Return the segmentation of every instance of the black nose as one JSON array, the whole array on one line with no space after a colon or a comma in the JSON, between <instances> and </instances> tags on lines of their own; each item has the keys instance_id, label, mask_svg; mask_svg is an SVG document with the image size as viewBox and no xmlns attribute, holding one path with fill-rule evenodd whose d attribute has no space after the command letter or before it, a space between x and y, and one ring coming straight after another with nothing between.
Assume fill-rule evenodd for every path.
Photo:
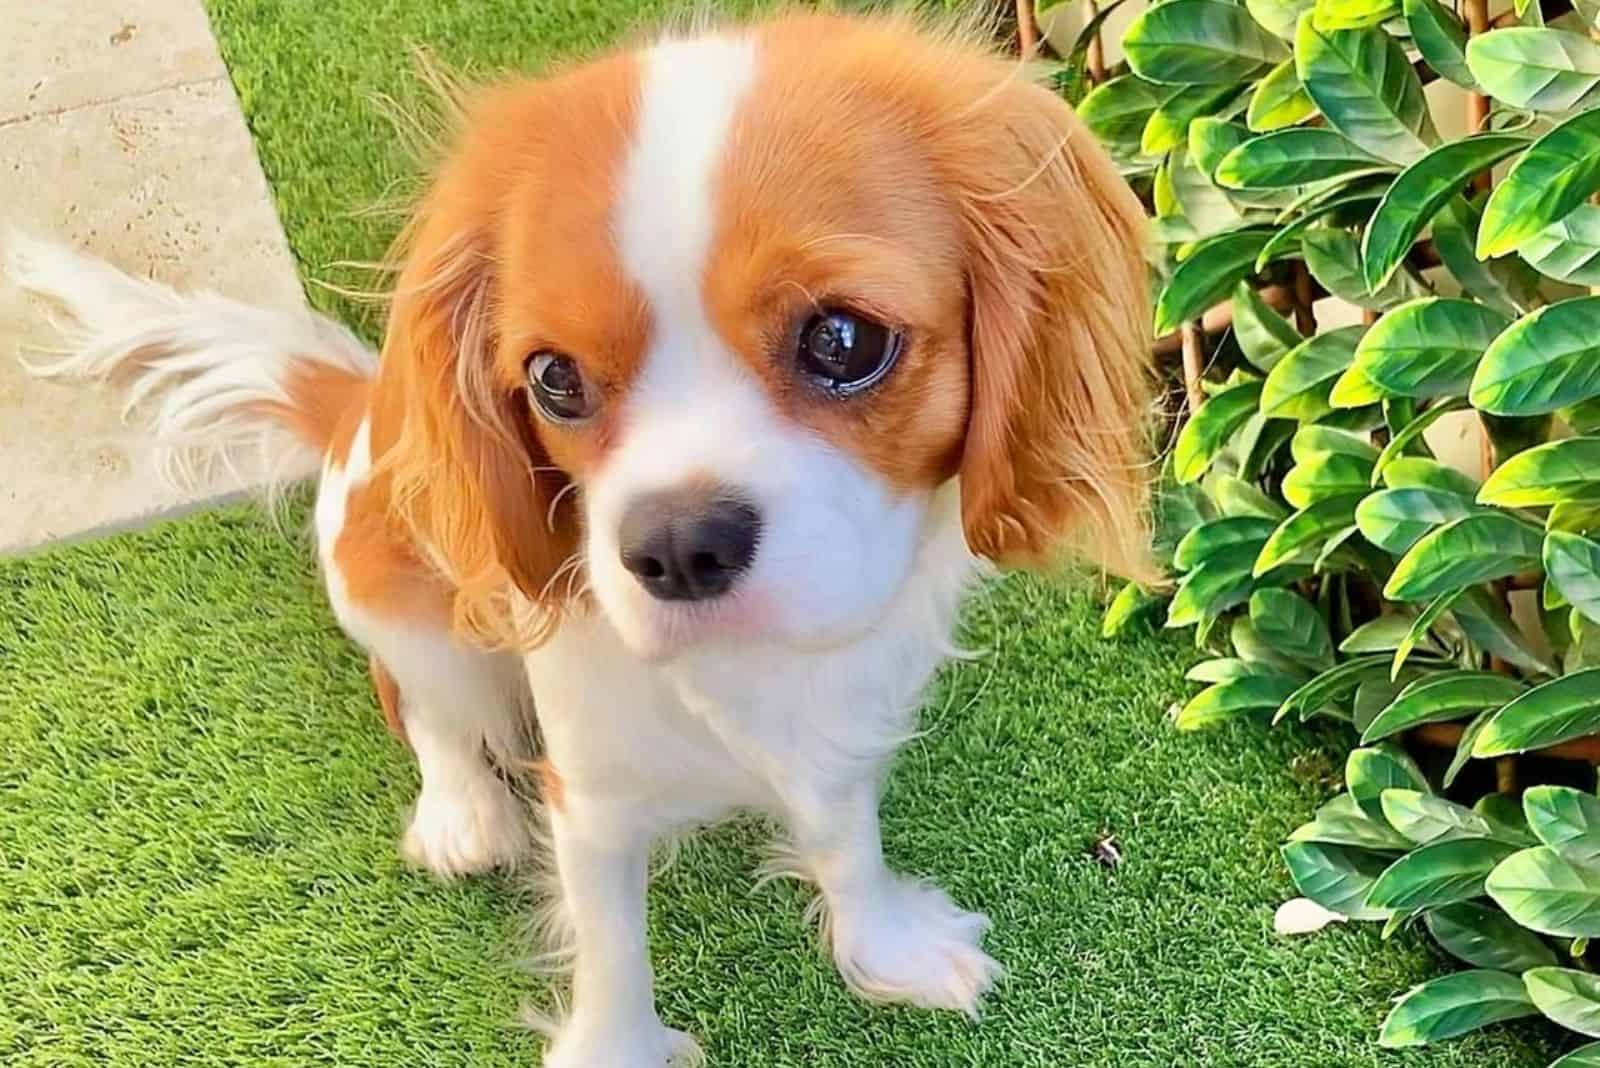
<instances>
[{"instance_id":1,"label":"black nose","mask_svg":"<svg viewBox=\"0 0 1600 1068\"><path fill-rule=\"evenodd\" d=\"M760 533L761 517L753 507L717 487L696 487L647 495L631 503L626 510L619 529L620 562L652 596L662 600L706 600L726 594L753 560Z\"/></svg>"}]
</instances>

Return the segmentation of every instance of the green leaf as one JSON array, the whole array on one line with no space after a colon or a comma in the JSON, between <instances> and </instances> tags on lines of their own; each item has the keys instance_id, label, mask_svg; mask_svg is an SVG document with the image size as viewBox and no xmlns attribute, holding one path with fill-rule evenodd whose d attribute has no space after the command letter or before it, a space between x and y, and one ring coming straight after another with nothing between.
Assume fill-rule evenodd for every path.
<instances>
[{"instance_id":1,"label":"green leaf","mask_svg":"<svg viewBox=\"0 0 1600 1068\"><path fill-rule=\"evenodd\" d=\"M1218 184L1232 189L1274 189L1293 188L1309 182L1357 171L1366 171L1384 164L1335 131L1318 127L1279 130L1256 137L1234 149L1221 161L1214 176Z\"/></svg>"},{"instance_id":2,"label":"green leaf","mask_svg":"<svg viewBox=\"0 0 1600 1068\"><path fill-rule=\"evenodd\" d=\"M1127 632L1135 621L1147 618L1165 599L1144 590L1137 584L1130 581L1124 585L1107 609L1102 621L1102 637L1109 638L1119 636Z\"/></svg>"},{"instance_id":3,"label":"green leaf","mask_svg":"<svg viewBox=\"0 0 1600 1068\"><path fill-rule=\"evenodd\" d=\"M1237 85L1198 85L1183 87L1166 97L1151 114L1141 134L1140 152L1148 156L1158 156L1187 143L1189 126L1196 118L1217 113L1240 93Z\"/></svg>"},{"instance_id":4,"label":"green leaf","mask_svg":"<svg viewBox=\"0 0 1600 1068\"><path fill-rule=\"evenodd\" d=\"M1400 748L1387 742L1376 746L1354 749L1347 759L1345 774L1347 788L1352 798L1369 819L1384 820L1381 798L1384 791L1392 789L1409 789L1425 793L1430 792L1427 781L1414 761ZM1383 658L1368 658L1381 670Z\"/></svg>"},{"instance_id":5,"label":"green leaf","mask_svg":"<svg viewBox=\"0 0 1600 1068\"><path fill-rule=\"evenodd\" d=\"M1373 475L1375 486L1380 478L1391 488L1422 486L1458 493L1470 499L1477 491L1477 484L1460 473L1429 458L1403 455L1413 442L1421 442L1427 429L1445 415L1468 406L1462 397L1443 398L1418 415L1393 435L1375 463Z\"/></svg>"},{"instance_id":6,"label":"green leaf","mask_svg":"<svg viewBox=\"0 0 1600 1068\"><path fill-rule=\"evenodd\" d=\"M1432 150L1406 168L1392 184L1368 224L1362 244L1362 259L1366 289L1379 290L1390 278L1427 224L1474 176L1529 144L1527 138L1519 134L1485 133L1454 140Z\"/></svg>"},{"instance_id":7,"label":"green leaf","mask_svg":"<svg viewBox=\"0 0 1600 1068\"><path fill-rule=\"evenodd\" d=\"M1457 624L1468 639L1484 650L1507 661L1525 672L1555 674L1555 666L1529 643L1521 629L1512 618L1503 600L1479 586L1468 590L1451 605L1451 613Z\"/></svg>"},{"instance_id":8,"label":"green leaf","mask_svg":"<svg viewBox=\"0 0 1600 1068\"><path fill-rule=\"evenodd\" d=\"M1585 534L1600 530L1600 502L1585 502L1565 502L1554 505L1547 516L1546 525L1547 531L1556 530Z\"/></svg>"},{"instance_id":9,"label":"green leaf","mask_svg":"<svg viewBox=\"0 0 1600 1068\"><path fill-rule=\"evenodd\" d=\"M1230 639L1234 650L1239 658L1277 674L1303 679L1307 676L1304 668L1280 654L1257 635L1248 616L1240 615L1234 619L1230 633Z\"/></svg>"},{"instance_id":10,"label":"green leaf","mask_svg":"<svg viewBox=\"0 0 1600 1068\"><path fill-rule=\"evenodd\" d=\"M1390 677L1397 679L1412 651L1429 637L1430 630L1453 604L1462 597L1465 591L1453 590L1440 595L1430 602L1414 619L1410 631L1397 647L1391 661Z\"/></svg>"},{"instance_id":11,"label":"green leaf","mask_svg":"<svg viewBox=\"0 0 1600 1068\"><path fill-rule=\"evenodd\" d=\"M1478 738L1474 751L1475 757L1484 758L1544 748L1600 731L1600 667L1563 676L1538 686L1505 705L1488 724Z\"/></svg>"},{"instance_id":12,"label":"green leaf","mask_svg":"<svg viewBox=\"0 0 1600 1068\"><path fill-rule=\"evenodd\" d=\"M1600 1041L1582 1047L1567 1054L1551 1064L1548 1068L1600 1068Z\"/></svg>"},{"instance_id":13,"label":"green leaf","mask_svg":"<svg viewBox=\"0 0 1600 1068\"><path fill-rule=\"evenodd\" d=\"M1546 1017L1568 1029L1590 1037L1600 1036L1600 977L1579 970L1555 967L1541 967L1526 972L1523 977L1527 992L1533 1002Z\"/></svg>"},{"instance_id":14,"label":"green leaf","mask_svg":"<svg viewBox=\"0 0 1600 1068\"><path fill-rule=\"evenodd\" d=\"M1251 676L1267 676L1288 677L1267 666L1238 658L1220 657L1203 661L1190 669L1184 676L1187 681L1210 683L1220 683Z\"/></svg>"},{"instance_id":15,"label":"green leaf","mask_svg":"<svg viewBox=\"0 0 1600 1068\"><path fill-rule=\"evenodd\" d=\"M1338 795L1320 808L1314 820L1299 827L1288 836L1290 842L1313 842L1393 853L1403 853L1412 849L1412 842L1385 823L1368 818L1348 793Z\"/></svg>"},{"instance_id":16,"label":"green leaf","mask_svg":"<svg viewBox=\"0 0 1600 1068\"><path fill-rule=\"evenodd\" d=\"M1149 81L1188 85L1234 85L1252 78L1289 55L1281 40L1261 28L1241 5L1214 0L1171 0L1141 12L1122 35L1122 48L1132 70Z\"/></svg>"},{"instance_id":17,"label":"green leaf","mask_svg":"<svg viewBox=\"0 0 1600 1068\"><path fill-rule=\"evenodd\" d=\"M1543 444L1512 456L1493 471L1478 493L1479 503L1511 508L1541 507L1568 501L1600 501L1600 436L1564 439Z\"/></svg>"},{"instance_id":18,"label":"green leaf","mask_svg":"<svg viewBox=\"0 0 1600 1068\"><path fill-rule=\"evenodd\" d=\"M1486 348L1510 323L1502 314L1473 301L1449 298L1424 298L1397 306L1370 328L1358 347L1353 365L1389 394L1421 398L1464 393L1470 384L1475 369Z\"/></svg>"},{"instance_id":19,"label":"green leaf","mask_svg":"<svg viewBox=\"0 0 1600 1068\"><path fill-rule=\"evenodd\" d=\"M1233 149L1251 138L1252 134L1245 125L1212 117L1198 119L1191 125L1189 135L1189 156L1196 166L1208 179L1212 178L1219 163Z\"/></svg>"},{"instance_id":20,"label":"green leaf","mask_svg":"<svg viewBox=\"0 0 1600 1068\"><path fill-rule=\"evenodd\" d=\"M1482 260L1514 251L1519 245L1562 218L1600 189L1600 109L1576 114L1542 136L1525 153L1496 188L1485 205L1477 243L1477 256Z\"/></svg>"},{"instance_id":21,"label":"green leaf","mask_svg":"<svg viewBox=\"0 0 1600 1068\"><path fill-rule=\"evenodd\" d=\"M1547 845L1520 851L1501 863L1486 880L1486 892L1511 918L1524 927L1543 934L1561 937L1600 937L1600 870L1572 862Z\"/></svg>"},{"instance_id":22,"label":"green leaf","mask_svg":"<svg viewBox=\"0 0 1600 1068\"><path fill-rule=\"evenodd\" d=\"M1402 997L1390 1012L1382 1027L1378 1043L1385 1048L1400 1048L1424 1045L1460 1036L1491 1024L1536 1014L1537 1010L1528 997L1520 978L1494 970L1472 970L1449 975L1418 985Z\"/></svg>"},{"instance_id":23,"label":"green leaf","mask_svg":"<svg viewBox=\"0 0 1600 1068\"><path fill-rule=\"evenodd\" d=\"M1504 577L1538 565L1543 531L1508 515L1484 512L1455 520L1419 539L1400 560L1384 588L1384 597L1393 600L1423 600L1450 590Z\"/></svg>"},{"instance_id":24,"label":"green leaf","mask_svg":"<svg viewBox=\"0 0 1600 1068\"><path fill-rule=\"evenodd\" d=\"M1209 176L1201 171L1185 145L1179 145L1170 151L1164 171L1173 208L1178 211L1191 234L1186 240L1198 241L1238 227L1244 222L1240 211L1226 192L1213 184Z\"/></svg>"},{"instance_id":25,"label":"green leaf","mask_svg":"<svg viewBox=\"0 0 1600 1068\"><path fill-rule=\"evenodd\" d=\"M1546 535L1543 556L1544 567L1549 580L1561 593L1575 610L1591 621L1600 623L1600 544L1579 535L1560 531L1552 531Z\"/></svg>"},{"instance_id":26,"label":"green leaf","mask_svg":"<svg viewBox=\"0 0 1600 1068\"><path fill-rule=\"evenodd\" d=\"M1600 49L1586 36L1558 29L1513 27L1473 37L1466 49L1468 66L1484 92L1514 108L1543 111L1567 111L1577 106L1600 82Z\"/></svg>"},{"instance_id":27,"label":"green leaf","mask_svg":"<svg viewBox=\"0 0 1600 1068\"><path fill-rule=\"evenodd\" d=\"M1497 709L1486 709L1471 721L1466 728L1458 744L1442 780L1445 789L1452 787L1456 779L1472 758L1472 750L1478 735Z\"/></svg>"},{"instance_id":28,"label":"green leaf","mask_svg":"<svg viewBox=\"0 0 1600 1068\"><path fill-rule=\"evenodd\" d=\"M1297 428L1291 443L1291 454L1297 462L1305 462L1320 454L1337 454L1357 458L1369 468L1379 454L1378 450L1363 436L1354 432L1324 425L1308 424Z\"/></svg>"},{"instance_id":29,"label":"green leaf","mask_svg":"<svg viewBox=\"0 0 1600 1068\"><path fill-rule=\"evenodd\" d=\"M1295 59L1302 84L1331 126L1378 157L1405 165L1425 155L1436 138L1420 82L1399 44L1380 30L1371 29L1324 32L1316 28L1313 19L1302 19L1295 35Z\"/></svg>"},{"instance_id":30,"label":"green leaf","mask_svg":"<svg viewBox=\"0 0 1600 1068\"><path fill-rule=\"evenodd\" d=\"M1333 649L1328 627L1312 605L1297 593L1281 589L1264 589L1253 592L1249 602L1249 614L1257 634L1285 656L1314 668L1331 664ZM1279 700L1279 704L1290 695L1286 693Z\"/></svg>"},{"instance_id":31,"label":"green leaf","mask_svg":"<svg viewBox=\"0 0 1600 1068\"><path fill-rule=\"evenodd\" d=\"M1284 478L1281 489L1284 498L1295 508L1306 508L1320 500L1335 496L1362 493L1368 486L1373 462L1343 453L1323 453L1311 457L1296 464Z\"/></svg>"},{"instance_id":32,"label":"green leaf","mask_svg":"<svg viewBox=\"0 0 1600 1068\"><path fill-rule=\"evenodd\" d=\"M1345 846L1311 842L1291 842L1283 847L1282 853L1294 884L1300 893L1327 909L1356 920L1384 920L1389 913L1366 906L1366 899L1372 885L1387 866L1387 860L1384 856Z\"/></svg>"},{"instance_id":33,"label":"green leaf","mask_svg":"<svg viewBox=\"0 0 1600 1068\"><path fill-rule=\"evenodd\" d=\"M1200 623L1244 602L1255 584L1249 565L1256 555L1255 543L1228 546L1207 556L1185 575L1169 605L1165 628L1175 629Z\"/></svg>"},{"instance_id":34,"label":"green leaf","mask_svg":"<svg viewBox=\"0 0 1600 1068\"><path fill-rule=\"evenodd\" d=\"M1212 685L1190 700L1178 714L1175 724L1179 730L1190 731L1214 725L1253 712L1276 709L1285 697L1296 689L1296 680L1282 676L1257 674L1243 676Z\"/></svg>"},{"instance_id":35,"label":"green leaf","mask_svg":"<svg viewBox=\"0 0 1600 1068\"><path fill-rule=\"evenodd\" d=\"M1289 514L1289 510L1250 484L1237 477L1214 470L1206 481L1207 489L1225 516L1234 517L1252 516L1271 520L1275 525Z\"/></svg>"},{"instance_id":36,"label":"green leaf","mask_svg":"<svg viewBox=\"0 0 1600 1068\"><path fill-rule=\"evenodd\" d=\"M1466 60L1467 31L1451 11L1434 0L1403 0L1404 15L1414 43L1428 65L1446 79L1472 91L1477 87Z\"/></svg>"},{"instance_id":37,"label":"green leaf","mask_svg":"<svg viewBox=\"0 0 1600 1068\"><path fill-rule=\"evenodd\" d=\"M1268 374L1259 402L1262 415L1275 418L1294 418L1309 423L1332 410L1327 398L1335 379L1349 366L1366 326L1351 326L1324 331L1304 340L1281 359Z\"/></svg>"},{"instance_id":38,"label":"green leaf","mask_svg":"<svg viewBox=\"0 0 1600 1068\"><path fill-rule=\"evenodd\" d=\"M1315 26L1321 31L1330 31L1376 27L1400 14L1401 8L1399 0L1316 0L1313 12Z\"/></svg>"},{"instance_id":39,"label":"green leaf","mask_svg":"<svg viewBox=\"0 0 1600 1068\"><path fill-rule=\"evenodd\" d=\"M1262 372L1269 372L1282 357L1304 340L1287 320L1270 307L1248 283L1242 281L1234 290L1232 306L1234 335L1247 360Z\"/></svg>"},{"instance_id":40,"label":"green leaf","mask_svg":"<svg viewBox=\"0 0 1600 1068\"><path fill-rule=\"evenodd\" d=\"M1187 320L1194 318L1219 301L1242 279L1251 273L1256 256L1271 235L1269 230L1252 229L1225 233L1202 241L1176 269L1160 295L1157 305L1154 330L1158 334L1169 333ZM1170 0L1171 4L1189 0Z\"/></svg>"},{"instance_id":41,"label":"green leaf","mask_svg":"<svg viewBox=\"0 0 1600 1068\"><path fill-rule=\"evenodd\" d=\"M1568 215L1547 227L1518 247L1518 254L1540 274L1575 285L1600 286L1600 205L1581 204Z\"/></svg>"},{"instance_id":42,"label":"green leaf","mask_svg":"<svg viewBox=\"0 0 1600 1068\"><path fill-rule=\"evenodd\" d=\"M1416 845L1426 845L1436 841L1458 838L1493 838L1497 827L1484 816L1465 807L1421 791L1396 788L1383 791L1380 797L1383 815L1389 826Z\"/></svg>"},{"instance_id":43,"label":"green leaf","mask_svg":"<svg viewBox=\"0 0 1600 1068\"><path fill-rule=\"evenodd\" d=\"M1521 316L1539 303L1538 288L1539 280L1535 272L1519 258L1509 257L1485 262L1478 260L1475 249L1481 214L1478 202L1457 196L1434 219L1433 234L1434 246L1445 266L1461 285L1465 294L1483 302L1506 316Z\"/></svg>"},{"instance_id":44,"label":"green leaf","mask_svg":"<svg viewBox=\"0 0 1600 1068\"><path fill-rule=\"evenodd\" d=\"M1315 0L1245 0L1247 9L1253 18L1262 26L1278 37L1291 42L1295 37L1296 27L1302 14L1312 11Z\"/></svg>"},{"instance_id":45,"label":"green leaf","mask_svg":"<svg viewBox=\"0 0 1600 1068\"><path fill-rule=\"evenodd\" d=\"M1174 451L1174 475L1180 483L1190 483L1199 479L1228 440L1248 418L1256 412L1263 388L1262 381L1252 380L1227 388L1207 400L1184 425L1178 436Z\"/></svg>"},{"instance_id":46,"label":"green leaf","mask_svg":"<svg viewBox=\"0 0 1600 1068\"><path fill-rule=\"evenodd\" d=\"M1330 537L1354 525L1354 510L1360 499L1359 494L1322 500L1308 508L1293 514L1279 525L1263 547L1255 563L1253 573L1259 577L1278 567L1314 550Z\"/></svg>"},{"instance_id":47,"label":"green leaf","mask_svg":"<svg viewBox=\"0 0 1600 1068\"><path fill-rule=\"evenodd\" d=\"M1481 896L1485 879L1499 862L1517 851L1515 846L1486 838L1443 839L1422 846L1398 860L1382 873L1369 894L1368 904L1376 908L1407 911L1449 904Z\"/></svg>"},{"instance_id":48,"label":"green leaf","mask_svg":"<svg viewBox=\"0 0 1600 1068\"><path fill-rule=\"evenodd\" d=\"M1395 649L1410 630L1415 617L1401 611L1380 616L1362 625L1348 635L1339 645L1339 651L1348 655L1382 652L1389 652Z\"/></svg>"},{"instance_id":49,"label":"green leaf","mask_svg":"<svg viewBox=\"0 0 1600 1068\"><path fill-rule=\"evenodd\" d=\"M1090 92L1078 106L1078 114L1100 141L1108 145L1123 148L1130 152L1137 150L1150 116L1171 92L1170 88L1155 85L1134 75L1124 75L1107 81Z\"/></svg>"},{"instance_id":50,"label":"green leaf","mask_svg":"<svg viewBox=\"0 0 1600 1068\"><path fill-rule=\"evenodd\" d=\"M1343 213L1359 205L1369 214L1382 195L1383 189L1365 183L1351 182L1348 192L1305 208L1293 221L1281 226L1258 255L1256 263L1257 272L1263 271L1269 263L1295 254L1306 231L1322 223L1326 217Z\"/></svg>"},{"instance_id":51,"label":"green leaf","mask_svg":"<svg viewBox=\"0 0 1600 1068\"><path fill-rule=\"evenodd\" d=\"M1265 77L1258 82L1251 96L1246 117L1247 124L1252 131L1267 132L1298 124L1316 113L1315 106L1300 84L1292 58L1278 65Z\"/></svg>"},{"instance_id":52,"label":"green leaf","mask_svg":"<svg viewBox=\"0 0 1600 1068\"><path fill-rule=\"evenodd\" d=\"M1547 413L1600 395L1600 296L1576 298L1543 307L1508 327L1486 351L1471 384L1470 401L1481 411L1507 416L1527 416Z\"/></svg>"},{"instance_id":53,"label":"green leaf","mask_svg":"<svg viewBox=\"0 0 1600 1068\"><path fill-rule=\"evenodd\" d=\"M1477 967L1518 974L1532 968L1557 964L1556 954L1537 936L1515 924L1500 910L1475 902L1459 902L1429 911L1424 918L1427 927L1441 947L1457 958Z\"/></svg>"},{"instance_id":54,"label":"green leaf","mask_svg":"<svg viewBox=\"0 0 1600 1068\"><path fill-rule=\"evenodd\" d=\"M1523 796L1524 813L1530 828L1540 841L1576 863L1591 864L1600 859L1600 797L1565 786L1541 785L1528 789Z\"/></svg>"},{"instance_id":55,"label":"green leaf","mask_svg":"<svg viewBox=\"0 0 1600 1068\"><path fill-rule=\"evenodd\" d=\"M1407 688L1362 734L1362 743L1367 744L1422 724L1456 720L1487 707L1498 707L1520 695L1527 687L1509 676L1473 671L1458 671L1429 676Z\"/></svg>"},{"instance_id":56,"label":"green leaf","mask_svg":"<svg viewBox=\"0 0 1600 1068\"><path fill-rule=\"evenodd\" d=\"M1255 545L1259 550L1276 527L1276 523L1269 518L1248 516L1230 516L1206 522L1191 529L1180 541L1173 555L1173 567L1180 571L1187 571L1228 548L1243 544Z\"/></svg>"},{"instance_id":57,"label":"green leaf","mask_svg":"<svg viewBox=\"0 0 1600 1068\"><path fill-rule=\"evenodd\" d=\"M1396 490L1385 490L1370 494L1356 508L1355 516L1357 527L1365 538L1373 544L1396 556L1403 555L1420 539L1438 526L1481 511L1471 501L1456 494L1428 488L1407 488Z\"/></svg>"},{"instance_id":58,"label":"green leaf","mask_svg":"<svg viewBox=\"0 0 1600 1068\"><path fill-rule=\"evenodd\" d=\"M1301 241L1303 258L1313 277L1335 296L1369 310L1384 311L1406 301L1428 295L1429 291L1408 272L1397 272L1381 290L1374 292L1367 288L1362 271L1358 241L1353 235L1342 230L1330 229L1313 229L1304 234Z\"/></svg>"}]
</instances>

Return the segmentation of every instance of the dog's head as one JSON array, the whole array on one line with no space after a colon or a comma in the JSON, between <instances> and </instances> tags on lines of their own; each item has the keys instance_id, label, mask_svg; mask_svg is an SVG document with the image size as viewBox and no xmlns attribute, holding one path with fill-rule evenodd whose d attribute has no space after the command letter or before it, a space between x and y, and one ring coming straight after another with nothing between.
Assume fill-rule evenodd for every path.
<instances>
[{"instance_id":1,"label":"dog's head","mask_svg":"<svg viewBox=\"0 0 1600 1068\"><path fill-rule=\"evenodd\" d=\"M401 407L403 430L391 456L401 503L472 602L507 580L546 607L588 590L632 649L660 656L713 636L820 648L852 639L879 619L909 574L938 489L958 479L962 528L971 553L1004 565L1041 563L1065 544L1120 574L1146 575L1145 480L1141 459L1148 340L1140 207L1092 138L1057 97L981 46L901 19L862 20L811 15L673 40L481 94L420 207L396 293L382 369Z\"/></svg>"}]
</instances>

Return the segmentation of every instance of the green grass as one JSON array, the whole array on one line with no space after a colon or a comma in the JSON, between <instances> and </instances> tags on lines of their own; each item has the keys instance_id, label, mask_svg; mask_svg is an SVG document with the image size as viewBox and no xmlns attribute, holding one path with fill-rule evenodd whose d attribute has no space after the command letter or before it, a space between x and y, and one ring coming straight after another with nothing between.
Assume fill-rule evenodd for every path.
<instances>
[{"instance_id":1,"label":"green grass","mask_svg":"<svg viewBox=\"0 0 1600 1068\"><path fill-rule=\"evenodd\" d=\"M544 989L514 965L524 901L506 878L441 885L402 867L392 843L417 780L407 754L383 733L363 666L326 611L307 548L242 507L0 566L0 1065L21 1066L532 1065L539 1043L511 1025L520 1003ZM790 884L750 890L758 837L750 827L728 828L691 845L652 891L652 941L663 1017L700 1035L716 1066L1235 1066L1245 1068L1546 1064L1546 1032L1508 1027L1435 1052L1382 1053L1373 1041L1390 997L1441 967L1420 939L1346 927L1292 943L1272 935L1272 908L1292 893L1275 847L1324 795L1343 740L1250 725L1180 736L1165 718L1191 654L1172 640L1101 641L1093 596L1016 579L974 608L973 639L995 655L948 671L930 700L926 735L900 759L884 806L887 848L898 867L938 878L963 903L995 918L990 948L1010 969L978 1026L951 1015L865 1006L847 994L800 922L806 892ZM484 69L541 62L553 53L588 49L630 28L636 4L510 0L208 0L296 251L308 273L381 251L395 220L351 215L405 173L404 157L367 97L406 94L406 46L427 41L450 63ZM1115 832L1127 860L1114 874L1086 856L1098 833Z\"/></svg>"}]
</instances>

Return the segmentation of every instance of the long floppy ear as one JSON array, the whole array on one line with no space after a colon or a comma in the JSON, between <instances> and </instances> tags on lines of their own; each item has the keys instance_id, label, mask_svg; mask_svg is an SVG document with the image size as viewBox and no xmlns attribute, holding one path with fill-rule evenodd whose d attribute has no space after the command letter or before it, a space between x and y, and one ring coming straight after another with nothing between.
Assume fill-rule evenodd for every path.
<instances>
[{"instance_id":1,"label":"long floppy ear","mask_svg":"<svg viewBox=\"0 0 1600 1068\"><path fill-rule=\"evenodd\" d=\"M1052 93L1018 78L996 89L968 120L988 124L975 138L987 142L962 165L970 299L971 411L960 473L964 531L974 553L1005 565L1042 566L1063 548L1127 577L1154 582L1158 573L1149 554L1147 420L1150 394L1150 339L1142 208L1111 162L1070 109Z\"/></svg>"},{"instance_id":2,"label":"long floppy ear","mask_svg":"<svg viewBox=\"0 0 1600 1068\"><path fill-rule=\"evenodd\" d=\"M456 587L456 620L474 633L506 643L525 644L544 638L575 583L562 583L577 545L577 520L567 477L551 464L534 434L521 384L497 372L497 285L490 223L494 197L484 172L463 152L440 172L404 238L403 264L392 299L380 373L379 402L398 428L379 469L390 478L392 508L429 557L442 566ZM539 613L531 621L522 610L530 601ZM528 599L520 605L511 595L513 586Z\"/></svg>"}]
</instances>

